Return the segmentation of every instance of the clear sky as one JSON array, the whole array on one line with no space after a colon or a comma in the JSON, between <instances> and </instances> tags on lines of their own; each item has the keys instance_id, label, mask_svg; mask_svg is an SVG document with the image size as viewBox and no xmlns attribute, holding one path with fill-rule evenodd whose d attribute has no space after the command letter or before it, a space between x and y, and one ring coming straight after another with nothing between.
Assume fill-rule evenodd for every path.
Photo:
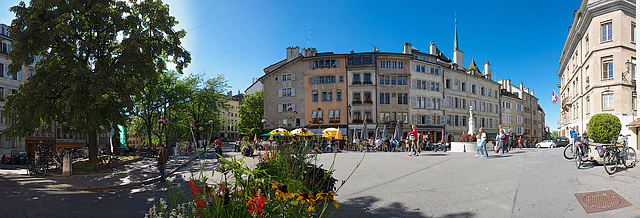
<instances>
[{"instance_id":1,"label":"clear sky","mask_svg":"<svg viewBox=\"0 0 640 218\"><path fill-rule=\"evenodd\" d=\"M417 49L428 52L429 41L435 40L440 50L452 59L454 32L454 20L457 16L459 45L464 54L465 68L473 59L483 69L483 62L490 61L492 70L492 78L509 77L516 86L522 80L525 87L532 88L546 114L546 123L552 131L557 129L559 118L559 101L554 105L551 101L552 90L559 90L556 86L559 82L557 75L559 56L573 18L573 11L579 8L581 0L498 1L494 0L409 1L351 0L164 0L171 8L171 14L180 21L178 27L187 30L187 35L183 42L184 47L192 53L192 61L185 73L203 73L210 77L221 74L227 79L235 94L239 90L243 92L251 83L251 78L264 75L264 68L285 58L285 48L289 46L309 47L309 21L311 21L311 46L322 52L347 53L351 51L362 52L372 51L372 44L380 48L380 52L402 52L403 42L411 42ZM15 15L7 10L19 0L1 0L0 5L0 23L9 24Z\"/></svg>"}]
</instances>

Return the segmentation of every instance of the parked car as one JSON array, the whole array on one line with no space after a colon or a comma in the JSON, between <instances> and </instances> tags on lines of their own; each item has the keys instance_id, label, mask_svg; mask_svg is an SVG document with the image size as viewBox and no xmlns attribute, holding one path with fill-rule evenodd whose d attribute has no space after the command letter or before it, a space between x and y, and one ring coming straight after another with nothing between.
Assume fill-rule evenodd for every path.
<instances>
[{"instance_id":1,"label":"parked car","mask_svg":"<svg viewBox=\"0 0 640 218\"><path fill-rule=\"evenodd\" d=\"M565 146L569 144L569 139L566 137L557 137L555 140L555 142L556 146L561 147L561 146Z\"/></svg>"},{"instance_id":2,"label":"parked car","mask_svg":"<svg viewBox=\"0 0 640 218\"><path fill-rule=\"evenodd\" d=\"M536 148L554 148L556 145L554 141L552 140L545 140L545 141L537 143L536 146Z\"/></svg>"}]
</instances>

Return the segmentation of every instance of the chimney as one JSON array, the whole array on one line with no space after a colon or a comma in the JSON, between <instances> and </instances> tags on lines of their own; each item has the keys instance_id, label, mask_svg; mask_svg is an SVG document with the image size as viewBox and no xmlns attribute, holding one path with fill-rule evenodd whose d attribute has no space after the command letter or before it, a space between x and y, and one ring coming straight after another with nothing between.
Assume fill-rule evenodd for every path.
<instances>
[{"instance_id":1,"label":"chimney","mask_svg":"<svg viewBox=\"0 0 640 218\"><path fill-rule=\"evenodd\" d=\"M511 93L512 92L511 85L511 81L507 76L507 91Z\"/></svg>"},{"instance_id":2,"label":"chimney","mask_svg":"<svg viewBox=\"0 0 640 218\"><path fill-rule=\"evenodd\" d=\"M294 49L294 58L298 56L300 53L300 49L297 45Z\"/></svg>"},{"instance_id":3,"label":"chimney","mask_svg":"<svg viewBox=\"0 0 640 218\"><path fill-rule=\"evenodd\" d=\"M530 95L534 96L534 90L532 88L530 91Z\"/></svg>"},{"instance_id":4,"label":"chimney","mask_svg":"<svg viewBox=\"0 0 640 218\"><path fill-rule=\"evenodd\" d=\"M487 60L484 66L484 74L486 78L490 80L491 78L491 72L489 60L488 62Z\"/></svg>"},{"instance_id":5,"label":"chimney","mask_svg":"<svg viewBox=\"0 0 640 218\"><path fill-rule=\"evenodd\" d=\"M411 48L412 46L410 42L405 42L404 45L403 52L401 53L406 54L411 54L412 52Z\"/></svg>"},{"instance_id":6,"label":"chimney","mask_svg":"<svg viewBox=\"0 0 640 218\"><path fill-rule=\"evenodd\" d=\"M435 53L437 53L437 48L435 42L436 41L431 41L430 44L430 54L432 55L437 55L435 56L439 55Z\"/></svg>"},{"instance_id":7,"label":"chimney","mask_svg":"<svg viewBox=\"0 0 640 218\"><path fill-rule=\"evenodd\" d=\"M286 62L287 62L293 59L294 58L293 47L287 47L286 50Z\"/></svg>"},{"instance_id":8,"label":"chimney","mask_svg":"<svg viewBox=\"0 0 640 218\"><path fill-rule=\"evenodd\" d=\"M524 82L520 81L520 87L519 85L520 90L524 91L524 88L523 83Z\"/></svg>"}]
</instances>

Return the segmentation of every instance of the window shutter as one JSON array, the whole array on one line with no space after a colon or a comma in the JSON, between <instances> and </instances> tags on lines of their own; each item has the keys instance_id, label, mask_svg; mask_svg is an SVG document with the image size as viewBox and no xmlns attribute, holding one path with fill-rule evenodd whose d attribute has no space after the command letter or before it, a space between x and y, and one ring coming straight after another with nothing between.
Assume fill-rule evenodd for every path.
<instances>
[{"instance_id":1,"label":"window shutter","mask_svg":"<svg viewBox=\"0 0 640 218\"><path fill-rule=\"evenodd\" d=\"M440 125L444 125L445 123L445 117L446 116L442 115L440 117L439 123Z\"/></svg>"},{"instance_id":2,"label":"window shutter","mask_svg":"<svg viewBox=\"0 0 640 218\"><path fill-rule=\"evenodd\" d=\"M318 118L323 118L323 111L318 111Z\"/></svg>"},{"instance_id":3,"label":"window shutter","mask_svg":"<svg viewBox=\"0 0 640 218\"><path fill-rule=\"evenodd\" d=\"M430 125L432 123L431 120L431 115L426 115L425 118L425 124Z\"/></svg>"},{"instance_id":4,"label":"window shutter","mask_svg":"<svg viewBox=\"0 0 640 218\"><path fill-rule=\"evenodd\" d=\"M295 96L295 88L291 88L291 96Z\"/></svg>"},{"instance_id":5,"label":"window shutter","mask_svg":"<svg viewBox=\"0 0 640 218\"><path fill-rule=\"evenodd\" d=\"M282 104L278 104L277 108L278 106L278 112L282 112Z\"/></svg>"},{"instance_id":6,"label":"window shutter","mask_svg":"<svg viewBox=\"0 0 640 218\"><path fill-rule=\"evenodd\" d=\"M317 111L313 111L312 114L312 118L316 118L317 116Z\"/></svg>"},{"instance_id":7,"label":"window shutter","mask_svg":"<svg viewBox=\"0 0 640 218\"><path fill-rule=\"evenodd\" d=\"M292 74L291 79L292 81L295 80L295 75L297 74L293 73Z\"/></svg>"},{"instance_id":8,"label":"window shutter","mask_svg":"<svg viewBox=\"0 0 640 218\"><path fill-rule=\"evenodd\" d=\"M295 103L292 103L293 110L295 111L296 110L295 107L296 109Z\"/></svg>"},{"instance_id":9,"label":"window shutter","mask_svg":"<svg viewBox=\"0 0 640 218\"><path fill-rule=\"evenodd\" d=\"M412 89L416 89L417 80L416 79L412 79L411 82L412 83L411 86Z\"/></svg>"},{"instance_id":10,"label":"window shutter","mask_svg":"<svg viewBox=\"0 0 640 218\"><path fill-rule=\"evenodd\" d=\"M340 59L336 59L335 63L336 65L336 67L340 67Z\"/></svg>"},{"instance_id":11,"label":"window shutter","mask_svg":"<svg viewBox=\"0 0 640 218\"><path fill-rule=\"evenodd\" d=\"M411 115L412 121L411 122L412 124L416 124L416 115L414 114Z\"/></svg>"},{"instance_id":12,"label":"window shutter","mask_svg":"<svg viewBox=\"0 0 640 218\"><path fill-rule=\"evenodd\" d=\"M278 89L278 97L282 97L282 89Z\"/></svg>"},{"instance_id":13,"label":"window shutter","mask_svg":"<svg viewBox=\"0 0 640 218\"><path fill-rule=\"evenodd\" d=\"M426 109L434 109L434 105L433 100L431 97L426 97Z\"/></svg>"},{"instance_id":14,"label":"window shutter","mask_svg":"<svg viewBox=\"0 0 640 218\"><path fill-rule=\"evenodd\" d=\"M411 102L412 108L417 108L417 100L416 96L411 96Z\"/></svg>"},{"instance_id":15,"label":"window shutter","mask_svg":"<svg viewBox=\"0 0 640 218\"><path fill-rule=\"evenodd\" d=\"M329 112L329 118L333 118L334 117L334 113L333 112L335 111L331 110Z\"/></svg>"}]
</instances>

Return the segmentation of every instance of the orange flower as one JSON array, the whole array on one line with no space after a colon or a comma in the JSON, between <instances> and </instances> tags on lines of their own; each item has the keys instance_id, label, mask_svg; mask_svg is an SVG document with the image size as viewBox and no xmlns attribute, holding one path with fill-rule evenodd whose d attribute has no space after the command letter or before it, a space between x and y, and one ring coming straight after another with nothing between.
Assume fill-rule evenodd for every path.
<instances>
[{"instance_id":1,"label":"orange flower","mask_svg":"<svg viewBox=\"0 0 640 218\"><path fill-rule=\"evenodd\" d=\"M294 194L289 192L287 189L287 185L282 185L277 182L276 183L272 183L272 188L277 189L276 192L276 197L281 201L290 199L294 197Z\"/></svg>"},{"instance_id":2,"label":"orange flower","mask_svg":"<svg viewBox=\"0 0 640 218\"><path fill-rule=\"evenodd\" d=\"M337 196L338 195L333 192L334 191L330 191L326 193L318 193L316 199L316 201L322 200L325 201L331 201L332 205L333 204L338 210L340 206L333 198L333 196Z\"/></svg>"}]
</instances>

